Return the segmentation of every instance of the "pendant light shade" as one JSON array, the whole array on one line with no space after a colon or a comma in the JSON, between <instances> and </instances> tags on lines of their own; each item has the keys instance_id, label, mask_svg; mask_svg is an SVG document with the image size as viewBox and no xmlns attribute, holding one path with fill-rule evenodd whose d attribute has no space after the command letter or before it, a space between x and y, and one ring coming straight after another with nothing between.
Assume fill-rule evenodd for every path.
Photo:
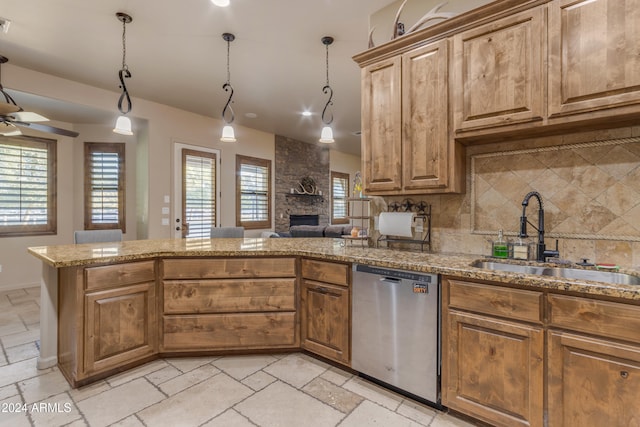
<instances>
[{"instance_id":1,"label":"pendant light shade","mask_svg":"<svg viewBox=\"0 0 640 427\"><path fill-rule=\"evenodd\" d=\"M230 2L230 0L212 0L212 3L217 6L221 7L225 7L229 6Z\"/></svg>"},{"instance_id":2,"label":"pendant light shade","mask_svg":"<svg viewBox=\"0 0 640 427\"><path fill-rule=\"evenodd\" d=\"M321 134L321 138L320 136L319 142L324 143L331 143L335 142L333 135L333 132L331 127L327 125L325 125L322 129Z\"/></svg>"},{"instance_id":3,"label":"pendant light shade","mask_svg":"<svg viewBox=\"0 0 640 427\"><path fill-rule=\"evenodd\" d=\"M118 74L120 82L120 88L122 91L118 101L118 109L121 114L118 118L113 132L124 135L133 135L131 120L124 115L131 111L132 105L131 99L125 84L125 79L131 78L131 74L126 63L126 24L132 22L132 17L126 13L118 12L116 15L117 19L121 22L123 27L122 34L122 67L119 71Z\"/></svg>"},{"instance_id":4,"label":"pendant light shade","mask_svg":"<svg viewBox=\"0 0 640 427\"><path fill-rule=\"evenodd\" d=\"M335 142L332 129L330 126L333 120L333 116L332 112L329 118L326 117L328 107L333 104L332 98L333 96L333 91L329 83L329 63L328 48L334 41L333 37L325 36L321 40L325 46L326 54L326 85L322 89L323 93L329 94L329 98L326 103L322 113L322 121L324 125L321 132L321 136L318 142L325 143L333 143Z\"/></svg>"},{"instance_id":5,"label":"pendant light shade","mask_svg":"<svg viewBox=\"0 0 640 427\"><path fill-rule=\"evenodd\" d=\"M229 59L230 53L230 43L235 40L235 36L230 33L223 33L222 37L227 43L227 80L223 87L226 92L231 92L222 112L222 118L225 124L222 131L222 135L220 139L221 142L236 142L234 131L233 127L231 125L234 120L235 116L233 109L231 105L233 101L232 100L234 94L234 90L230 82L230 63ZM226 119L228 115L230 119Z\"/></svg>"},{"instance_id":6,"label":"pendant light shade","mask_svg":"<svg viewBox=\"0 0 640 427\"><path fill-rule=\"evenodd\" d=\"M232 126L230 125L225 125L223 128L222 132L222 136L220 140L223 142L236 142L234 130Z\"/></svg>"},{"instance_id":7,"label":"pendant light shade","mask_svg":"<svg viewBox=\"0 0 640 427\"><path fill-rule=\"evenodd\" d=\"M114 133L116 133L129 136L133 135L131 121L128 117L122 115L117 118L115 127L113 130Z\"/></svg>"}]
</instances>

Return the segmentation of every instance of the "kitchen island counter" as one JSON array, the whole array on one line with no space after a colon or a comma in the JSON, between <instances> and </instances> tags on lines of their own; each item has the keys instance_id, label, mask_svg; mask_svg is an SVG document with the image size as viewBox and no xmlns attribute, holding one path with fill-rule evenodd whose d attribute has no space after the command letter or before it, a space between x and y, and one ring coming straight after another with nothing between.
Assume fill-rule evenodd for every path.
<instances>
[{"instance_id":1,"label":"kitchen island counter","mask_svg":"<svg viewBox=\"0 0 640 427\"><path fill-rule=\"evenodd\" d=\"M56 269L61 267L102 265L158 258L179 257L299 256L320 258L327 260L368 264L376 266L455 276L464 278L503 283L518 286L533 287L631 300L640 302L640 286L606 283L491 270L471 266L474 261L486 258L481 255L413 252L379 248L365 248L347 245L340 239L318 238L253 238L231 239L164 239L127 241L112 243L101 243L36 247L29 248L30 253L43 261L45 265ZM620 271L639 276L640 271L629 269Z\"/></svg>"}]
</instances>

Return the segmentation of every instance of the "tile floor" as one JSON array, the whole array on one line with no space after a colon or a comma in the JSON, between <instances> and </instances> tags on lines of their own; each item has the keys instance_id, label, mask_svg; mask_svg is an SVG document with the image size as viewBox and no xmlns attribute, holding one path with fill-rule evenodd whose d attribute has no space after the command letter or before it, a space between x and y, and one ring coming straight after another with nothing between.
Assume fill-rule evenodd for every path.
<instances>
[{"instance_id":1,"label":"tile floor","mask_svg":"<svg viewBox=\"0 0 640 427\"><path fill-rule=\"evenodd\" d=\"M209 427L254 426L384 426L466 427L471 425L459 419L408 399L301 353L271 355L177 358L160 359L79 389L72 390L57 368L36 370L39 333L39 287L0 292L0 426L127 426L205 426Z\"/></svg>"}]
</instances>

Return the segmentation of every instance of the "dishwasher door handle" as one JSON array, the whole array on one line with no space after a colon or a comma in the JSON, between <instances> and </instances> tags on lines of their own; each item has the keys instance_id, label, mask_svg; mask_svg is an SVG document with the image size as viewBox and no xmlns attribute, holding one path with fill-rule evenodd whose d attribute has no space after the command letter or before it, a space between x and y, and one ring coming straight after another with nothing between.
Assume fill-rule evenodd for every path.
<instances>
[{"instance_id":1,"label":"dishwasher door handle","mask_svg":"<svg viewBox=\"0 0 640 427\"><path fill-rule=\"evenodd\" d=\"M390 277L382 277L378 280L381 282L391 284L399 284L401 281L401 279Z\"/></svg>"}]
</instances>

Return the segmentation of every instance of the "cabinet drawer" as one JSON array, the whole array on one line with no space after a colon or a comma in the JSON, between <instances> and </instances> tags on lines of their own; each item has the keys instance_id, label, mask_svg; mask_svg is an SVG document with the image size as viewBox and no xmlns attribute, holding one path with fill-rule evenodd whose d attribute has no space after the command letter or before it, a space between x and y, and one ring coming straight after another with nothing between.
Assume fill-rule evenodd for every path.
<instances>
[{"instance_id":1,"label":"cabinet drawer","mask_svg":"<svg viewBox=\"0 0 640 427\"><path fill-rule=\"evenodd\" d=\"M141 262L137 262L96 267L85 268L85 289L92 290L133 284L147 282L155 281L155 261L145 261Z\"/></svg>"},{"instance_id":2,"label":"cabinet drawer","mask_svg":"<svg viewBox=\"0 0 640 427\"><path fill-rule=\"evenodd\" d=\"M482 313L494 316L503 316L512 319L538 323L542 323L542 293L533 291L514 289L454 280L448 280L449 286L449 307Z\"/></svg>"},{"instance_id":3,"label":"cabinet drawer","mask_svg":"<svg viewBox=\"0 0 640 427\"><path fill-rule=\"evenodd\" d=\"M549 295L549 320L551 326L569 329L599 335L610 338L614 338L631 341L640 344L640 306L636 306L619 303L600 301L575 297L556 295Z\"/></svg>"},{"instance_id":4,"label":"cabinet drawer","mask_svg":"<svg viewBox=\"0 0 640 427\"><path fill-rule=\"evenodd\" d=\"M302 277L313 280L341 285L348 286L349 282L349 265L347 264L336 263L307 259L302 259Z\"/></svg>"},{"instance_id":5,"label":"cabinet drawer","mask_svg":"<svg viewBox=\"0 0 640 427\"><path fill-rule=\"evenodd\" d=\"M188 313L210 313L241 312L276 311L295 311L295 290L296 278L287 278L285 279L205 280L191 281L187 280L173 281L165 281L163 288L163 305L165 314Z\"/></svg>"},{"instance_id":6,"label":"cabinet drawer","mask_svg":"<svg viewBox=\"0 0 640 427\"><path fill-rule=\"evenodd\" d=\"M296 330L296 315L293 311L285 313L260 313L169 316L163 317L163 349L168 350L207 350L230 349L253 349L279 347L299 347Z\"/></svg>"},{"instance_id":7,"label":"cabinet drawer","mask_svg":"<svg viewBox=\"0 0 640 427\"><path fill-rule=\"evenodd\" d=\"M295 277L296 273L295 266L295 258L241 258L207 259L193 258L191 259L166 259L162 261L163 273L163 278L182 279L192 278L196 279L207 278L246 278L269 277Z\"/></svg>"}]
</instances>

